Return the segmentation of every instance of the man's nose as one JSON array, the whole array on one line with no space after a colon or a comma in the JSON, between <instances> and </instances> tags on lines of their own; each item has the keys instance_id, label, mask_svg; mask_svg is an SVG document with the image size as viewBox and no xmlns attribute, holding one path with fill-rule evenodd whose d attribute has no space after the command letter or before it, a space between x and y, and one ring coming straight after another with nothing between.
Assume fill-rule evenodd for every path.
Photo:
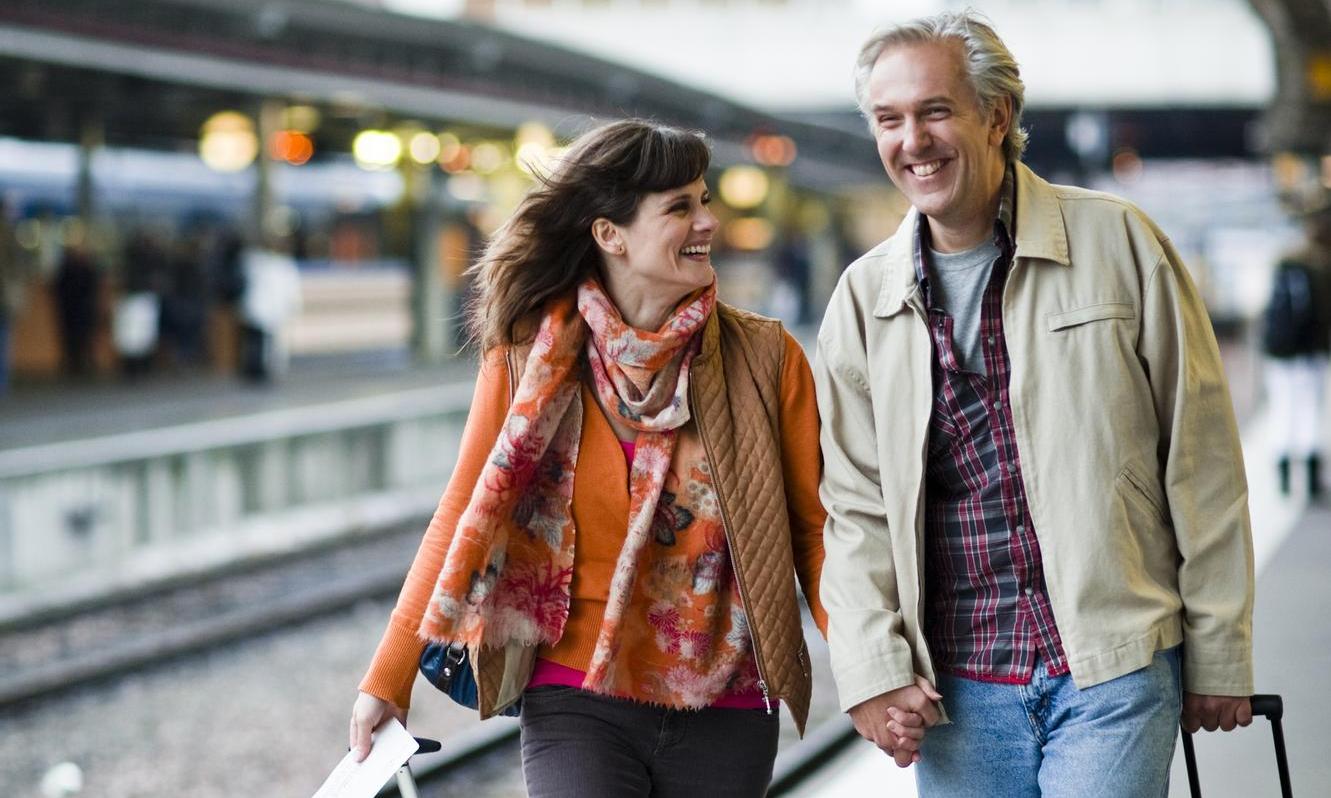
<instances>
[{"instance_id":1,"label":"man's nose","mask_svg":"<svg viewBox=\"0 0 1331 798\"><path fill-rule=\"evenodd\" d=\"M914 120L908 120L904 123L903 138L903 149L909 153L918 153L927 149L931 143L931 139L927 126Z\"/></svg>"}]
</instances>

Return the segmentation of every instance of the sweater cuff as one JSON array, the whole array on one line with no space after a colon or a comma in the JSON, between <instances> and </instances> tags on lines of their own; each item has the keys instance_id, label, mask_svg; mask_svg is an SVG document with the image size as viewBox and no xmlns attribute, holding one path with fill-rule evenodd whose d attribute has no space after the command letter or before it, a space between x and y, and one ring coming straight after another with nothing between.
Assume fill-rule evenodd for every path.
<instances>
[{"instance_id":1,"label":"sweater cuff","mask_svg":"<svg viewBox=\"0 0 1331 798\"><path fill-rule=\"evenodd\" d=\"M370 666L359 686L361 691L390 702L403 709L409 708L412 689L419 666L419 657L426 644L417 635L414 629L405 629L391 622L379 644Z\"/></svg>"}]
</instances>

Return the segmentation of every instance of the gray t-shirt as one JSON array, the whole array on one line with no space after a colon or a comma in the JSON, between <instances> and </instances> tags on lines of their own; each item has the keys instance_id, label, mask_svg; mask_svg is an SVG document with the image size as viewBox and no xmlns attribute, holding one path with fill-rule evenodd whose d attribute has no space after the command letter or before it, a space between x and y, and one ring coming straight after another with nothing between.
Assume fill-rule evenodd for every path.
<instances>
[{"instance_id":1,"label":"gray t-shirt","mask_svg":"<svg viewBox=\"0 0 1331 798\"><path fill-rule=\"evenodd\" d=\"M1002 252L992 240L988 240L973 249L955 253L941 253L930 249L930 282L931 300L934 307L948 314L953 320L953 347L962 370L985 374L986 370L980 344L979 330L983 295L988 285L993 265Z\"/></svg>"}]
</instances>

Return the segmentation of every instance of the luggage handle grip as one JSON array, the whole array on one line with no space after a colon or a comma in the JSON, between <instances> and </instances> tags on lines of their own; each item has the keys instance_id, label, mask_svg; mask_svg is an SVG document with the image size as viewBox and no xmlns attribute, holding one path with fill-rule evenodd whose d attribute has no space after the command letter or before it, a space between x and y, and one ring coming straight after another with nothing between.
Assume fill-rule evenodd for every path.
<instances>
[{"instance_id":1,"label":"luggage handle grip","mask_svg":"<svg viewBox=\"0 0 1331 798\"><path fill-rule=\"evenodd\" d=\"M414 755L433 753L440 751L442 747L441 743L437 740L427 738L413 737L418 745L418 748Z\"/></svg>"},{"instance_id":2,"label":"luggage handle grip","mask_svg":"<svg viewBox=\"0 0 1331 798\"><path fill-rule=\"evenodd\" d=\"M1283 710L1283 701L1280 695L1270 694L1258 694L1250 696L1250 704L1254 717L1263 716L1270 720L1282 798L1292 798L1292 789L1282 726ZM1189 781L1189 790L1191 798L1201 798L1200 783L1191 733L1184 731L1182 737L1186 768Z\"/></svg>"},{"instance_id":3,"label":"luggage handle grip","mask_svg":"<svg viewBox=\"0 0 1331 798\"><path fill-rule=\"evenodd\" d=\"M1273 721L1280 721L1283 716L1283 702L1280 695L1268 694L1255 694L1250 699L1253 715L1266 717Z\"/></svg>"}]
</instances>

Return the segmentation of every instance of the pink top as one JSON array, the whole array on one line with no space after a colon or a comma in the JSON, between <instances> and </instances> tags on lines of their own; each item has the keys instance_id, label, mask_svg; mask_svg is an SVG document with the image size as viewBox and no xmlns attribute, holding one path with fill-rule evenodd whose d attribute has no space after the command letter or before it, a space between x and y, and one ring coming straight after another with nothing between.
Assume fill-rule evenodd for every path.
<instances>
[{"instance_id":1,"label":"pink top","mask_svg":"<svg viewBox=\"0 0 1331 798\"><path fill-rule=\"evenodd\" d=\"M552 685L581 688L586 678L586 672L538 657L526 689ZM761 709L766 708L761 691L755 689L743 692L730 693L723 695L710 705L714 708L747 709ZM620 444L624 452L627 464L632 465L635 456L636 442L620 440ZM777 702L768 700L771 705L776 706Z\"/></svg>"},{"instance_id":2,"label":"pink top","mask_svg":"<svg viewBox=\"0 0 1331 798\"><path fill-rule=\"evenodd\" d=\"M584 671L572 668L541 658L537 658L527 689L551 685L581 688L586 676ZM727 693L716 699L710 706L714 708L743 709L763 709L767 707L760 690L751 690L743 692ZM779 705L778 701L768 699L773 708Z\"/></svg>"}]
</instances>

